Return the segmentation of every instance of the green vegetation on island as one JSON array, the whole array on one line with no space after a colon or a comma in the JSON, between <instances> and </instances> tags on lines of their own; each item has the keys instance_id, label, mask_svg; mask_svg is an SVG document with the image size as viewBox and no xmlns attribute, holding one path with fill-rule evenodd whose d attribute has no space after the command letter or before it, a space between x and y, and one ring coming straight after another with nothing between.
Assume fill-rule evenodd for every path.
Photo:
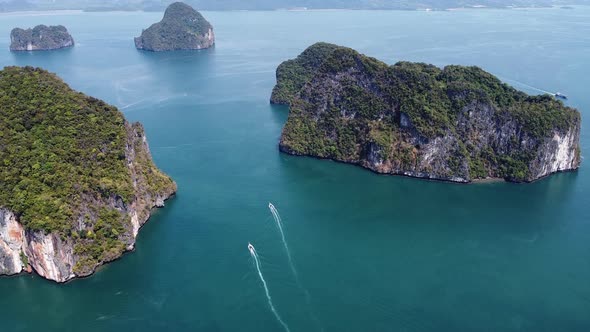
<instances>
[{"instance_id":1,"label":"green vegetation on island","mask_svg":"<svg viewBox=\"0 0 590 332\"><path fill-rule=\"evenodd\" d=\"M159 22L154 24L142 32L141 36L135 38L135 42L136 48L151 51L189 50L204 49L213 46L215 39L212 26L201 14L185 3L179 2L175 2L166 9L163 19Z\"/></svg>"},{"instance_id":2,"label":"green vegetation on island","mask_svg":"<svg viewBox=\"0 0 590 332\"><path fill-rule=\"evenodd\" d=\"M31 29L26 29L16 28L11 31L11 38L10 51L27 51L52 50L74 46L74 40L65 27L61 25L55 26L38 25Z\"/></svg>"},{"instance_id":3,"label":"green vegetation on island","mask_svg":"<svg viewBox=\"0 0 590 332\"><path fill-rule=\"evenodd\" d=\"M442 68L422 63L400 62L392 66L344 47L317 42L295 59L284 62L277 68L277 82L270 102L290 105L290 113L281 138L280 147L282 151L293 154L313 156L358 164L378 172L463 182L492 177L502 178L512 181L530 181L557 171L576 169L580 164L579 147L580 113L550 96L529 96L503 83L492 75L477 67L449 66Z\"/></svg>"},{"instance_id":4,"label":"green vegetation on island","mask_svg":"<svg viewBox=\"0 0 590 332\"><path fill-rule=\"evenodd\" d=\"M175 192L176 184L155 166L151 159L141 125L128 123L116 108L97 99L72 90L57 76L41 69L29 67L6 67L0 74L0 195L0 206L14 212L27 232L57 234L64 241L73 244L76 264L73 271L77 275L88 275L100 264L118 258L134 240L132 217L136 213L144 222L158 199L164 200Z\"/></svg>"},{"instance_id":5,"label":"green vegetation on island","mask_svg":"<svg viewBox=\"0 0 590 332\"><path fill-rule=\"evenodd\" d=\"M272 92L271 99L271 103L278 104L289 104L306 82L309 81L315 72L322 64L324 59L335 50L338 46L333 44L320 42L308 48L295 59L285 61L279 65L276 71L276 81L277 83Z\"/></svg>"}]
</instances>

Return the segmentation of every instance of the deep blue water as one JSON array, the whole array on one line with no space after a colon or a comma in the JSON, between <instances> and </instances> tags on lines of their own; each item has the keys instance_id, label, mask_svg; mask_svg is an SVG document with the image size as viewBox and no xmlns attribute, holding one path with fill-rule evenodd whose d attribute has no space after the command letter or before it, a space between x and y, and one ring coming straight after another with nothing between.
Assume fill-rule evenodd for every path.
<instances>
[{"instance_id":1,"label":"deep blue water","mask_svg":"<svg viewBox=\"0 0 590 332\"><path fill-rule=\"evenodd\" d=\"M0 65L38 65L60 75L71 87L119 106L128 119L144 123L156 163L179 183L178 195L154 215L141 232L134 252L103 268L92 277L59 285L31 275L0 279L0 324L2 331L282 331L273 315L246 245L250 240L256 247L275 307L292 331L590 331L590 178L586 161L578 172L558 174L529 185L495 183L460 185L378 175L353 166L280 154L276 146L288 109L268 105L276 66L318 40L348 46L392 64L399 60L446 64L478 65L526 92L560 91L570 96L569 103L583 113L582 152L587 156L590 146L586 117L590 108L588 81L590 74L590 7L578 7L573 10L549 9L521 10L477 10L446 12L358 11L280 12L204 12L216 29L217 47L200 52L148 53L135 50L132 38L161 17L159 13L72 13L0 14ZM78 44L73 49L36 53L9 53L9 30L39 24L66 24ZM291 272L278 230L267 206L269 201L277 206L304 293Z\"/></svg>"}]
</instances>

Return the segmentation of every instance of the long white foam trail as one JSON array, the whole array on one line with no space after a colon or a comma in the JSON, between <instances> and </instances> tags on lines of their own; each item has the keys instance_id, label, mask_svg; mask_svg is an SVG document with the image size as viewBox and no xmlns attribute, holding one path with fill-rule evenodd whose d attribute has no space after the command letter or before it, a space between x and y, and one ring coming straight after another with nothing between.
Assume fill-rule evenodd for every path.
<instances>
[{"instance_id":1,"label":"long white foam trail","mask_svg":"<svg viewBox=\"0 0 590 332\"><path fill-rule=\"evenodd\" d=\"M309 292L302 285L299 279L298 273L294 265L288 245L285 236L282 225L282 221L280 215L278 211L273 204L269 202L268 206L279 229L283 244L287 255L290 268L294 276L296 282L301 291L304 293L308 307L309 312L311 317L316 325L318 325L319 329L323 331L323 328L322 328L318 318L315 315L311 309L311 300Z\"/></svg>"},{"instance_id":2,"label":"long white foam trail","mask_svg":"<svg viewBox=\"0 0 590 332\"><path fill-rule=\"evenodd\" d=\"M555 95L555 93L551 92L541 89L537 88L522 82L506 78L502 78L503 80L511 82L514 84L520 85L533 90L543 93L553 95Z\"/></svg>"},{"instance_id":3,"label":"long white foam trail","mask_svg":"<svg viewBox=\"0 0 590 332\"><path fill-rule=\"evenodd\" d=\"M261 281L263 285L270 308L277 320L284 328L288 332L290 332L289 328L285 322L282 319L278 313L272 302L268 287L261 271L259 260L257 253L253 245L252 246L249 242L248 247L249 251L255 262L256 268Z\"/></svg>"},{"instance_id":4,"label":"long white foam trail","mask_svg":"<svg viewBox=\"0 0 590 332\"><path fill-rule=\"evenodd\" d=\"M141 103L145 100L143 99L141 100L140 100L136 102L130 103L126 105L119 107L120 110L124 110L128 108L132 107Z\"/></svg>"},{"instance_id":5,"label":"long white foam trail","mask_svg":"<svg viewBox=\"0 0 590 332\"><path fill-rule=\"evenodd\" d=\"M282 221L278 212L278 211L273 204L269 202L269 208L278 227L282 240L284 247L288 257L288 261L291 269L299 286L300 286L298 274L294 266L289 247L288 246L284 233L282 226Z\"/></svg>"}]
</instances>

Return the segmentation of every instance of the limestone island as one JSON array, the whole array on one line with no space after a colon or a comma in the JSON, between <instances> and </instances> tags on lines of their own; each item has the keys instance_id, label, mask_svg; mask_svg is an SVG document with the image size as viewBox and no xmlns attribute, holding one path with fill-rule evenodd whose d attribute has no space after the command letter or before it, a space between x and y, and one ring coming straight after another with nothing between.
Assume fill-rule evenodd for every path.
<instances>
[{"instance_id":1,"label":"limestone island","mask_svg":"<svg viewBox=\"0 0 590 332\"><path fill-rule=\"evenodd\" d=\"M530 96L503 83L499 79L479 68L452 65L442 68L422 63L399 62L392 66L345 47L318 42L307 49L295 59L284 62L277 68L277 83L272 93L271 103L288 105L290 109L288 119L283 129L279 145L281 151L289 154L322 158L359 165L379 173L466 183L481 179L498 178L513 182L530 182L556 172L578 169L581 161L579 141L581 117L579 112L549 95Z\"/></svg>"},{"instance_id":2,"label":"limestone island","mask_svg":"<svg viewBox=\"0 0 590 332\"><path fill-rule=\"evenodd\" d=\"M11 31L11 38L10 51L35 51L52 50L70 47L74 46L74 40L65 27L61 25L55 26L38 25L33 28L26 29L16 28Z\"/></svg>"},{"instance_id":3,"label":"limestone island","mask_svg":"<svg viewBox=\"0 0 590 332\"><path fill-rule=\"evenodd\" d=\"M163 19L159 22L154 24L147 29L142 31L141 36L135 38L135 45L137 49L151 51L193 50L205 49L213 46L215 42L215 38L212 25L197 11L187 4L180 2L175 2L168 6L165 12Z\"/></svg>"},{"instance_id":4,"label":"limestone island","mask_svg":"<svg viewBox=\"0 0 590 332\"><path fill-rule=\"evenodd\" d=\"M89 276L102 264L115 260L126 251L133 249L140 227L149 219L152 208L164 206L164 201L176 192L176 183L153 164L142 124L128 122L117 108L73 90L57 76L42 69L30 67L7 67L0 71L0 207L0 275L11 275L33 271L44 278L58 282L64 282L76 277Z\"/></svg>"}]
</instances>

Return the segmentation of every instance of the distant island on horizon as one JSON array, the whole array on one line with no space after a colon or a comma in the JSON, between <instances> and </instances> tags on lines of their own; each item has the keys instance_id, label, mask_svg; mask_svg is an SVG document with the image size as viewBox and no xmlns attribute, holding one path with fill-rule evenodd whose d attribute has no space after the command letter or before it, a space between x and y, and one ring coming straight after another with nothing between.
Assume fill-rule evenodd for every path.
<instances>
[{"instance_id":1,"label":"distant island on horizon","mask_svg":"<svg viewBox=\"0 0 590 332\"><path fill-rule=\"evenodd\" d=\"M204 49L214 46L215 38L212 25L197 11L188 4L181 2L175 2L167 8L161 21L152 25L148 28L143 30L140 36L134 39L136 48L141 50L152 51L195 50Z\"/></svg>"},{"instance_id":2,"label":"distant island on horizon","mask_svg":"<svg viewBox=\"0 0 590 332\"><path fill-rule=\"evenodd\" d=\"M61 25L55 26L38 25L33 28L24 29L18 28L14 28L11 32L11 38L10 51L43 51L60 49L74 46L74 40L67 30L67 28Z\"/></svg>"},{"instance_id":3,"label":"distant island on horizon","mask_svg":"<svg viewBox=\"0 0 590 332\"><path fill-rule=\"evenodd\" d=\"M256 0L247 2L235 0L189 0L185 2L198 10L308 10L331 9L348 9L401 10L445 10L463 8L507 8L544 7L578 5L590 5L590 0L511 0L507 1L491 0L416 0L412 1L394 0L322 0L318 1L306 0ZM105 11L163 11L174 1L168 0L125 0L119 1L107 0L0 0L0 12L26 11L63 10Z\"/></svg>"}]
</instances>

